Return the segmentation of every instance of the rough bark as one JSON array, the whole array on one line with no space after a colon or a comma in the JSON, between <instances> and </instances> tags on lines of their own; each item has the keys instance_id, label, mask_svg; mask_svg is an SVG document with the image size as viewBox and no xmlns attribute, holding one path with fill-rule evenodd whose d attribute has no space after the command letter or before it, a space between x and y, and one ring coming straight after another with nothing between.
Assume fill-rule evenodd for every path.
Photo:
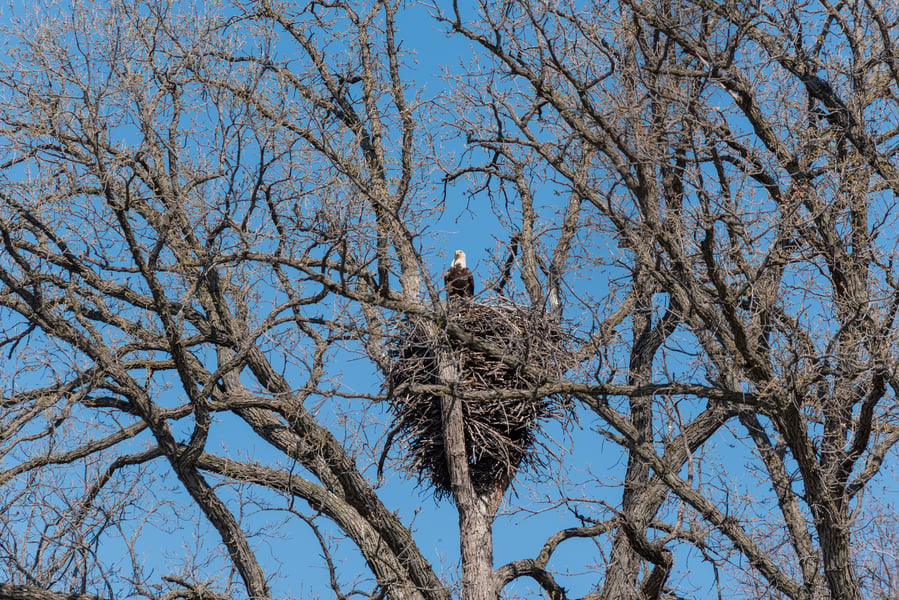
<instances>
[{"instance_id":1,"label":"rough bark","mask_svg":"<svg viewBox=\"0 0 899 600\"><path fill-rule=\"evenodd\" d=\"M460 550L462 565L462 600L497 600L499 592L496 585L493 564L493 522L504 490L497 490L489 494L476 492L469 473L469 460L464 427L464 417L461 401L453 395L452 391L458 381L458 372L451 355L443 355L440 359L440 380L451 391L441 396L441 413L445 454L451 483L452 498L459 515Z\"/></svg>"}]
</instances>

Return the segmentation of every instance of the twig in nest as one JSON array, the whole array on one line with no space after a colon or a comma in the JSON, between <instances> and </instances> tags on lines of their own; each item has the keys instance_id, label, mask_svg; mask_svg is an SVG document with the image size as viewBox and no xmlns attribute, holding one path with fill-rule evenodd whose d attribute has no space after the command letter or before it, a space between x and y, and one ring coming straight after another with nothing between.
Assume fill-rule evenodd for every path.
<instances>
[{"instance_id":1,"label":"twig in nest","mask_svg":"<svg viewBox=\"0 0 899 600\"><path fill-rule=\"evenodd\" d=\"M561 375L570 364L571 358L565 347L566 337L560 326L541 313L498 298L494 303L456 302L450 308L448 322L500 350L500 354L473 349L442 331L435 331L433 323L419 317L407 320L397 333L392 351L393 367L387 379L396 423L394 430L408 443L407 467L423 482L430 482L439 497L450 496L450 483L444 454L439 393L415 391L416 387L441 386L439 356L448 353L457 368L459 376L456 389L462 402L469 469L475 489L482 493L508 487L522 466L544 467L536 455L536 441L540 421L565 418L570 412L570 400L563 396L545 397L527 393L513 399L500 397L475 400L466 397L466 392L503 391L530 391Z\"/></svg>"}]
</instances>

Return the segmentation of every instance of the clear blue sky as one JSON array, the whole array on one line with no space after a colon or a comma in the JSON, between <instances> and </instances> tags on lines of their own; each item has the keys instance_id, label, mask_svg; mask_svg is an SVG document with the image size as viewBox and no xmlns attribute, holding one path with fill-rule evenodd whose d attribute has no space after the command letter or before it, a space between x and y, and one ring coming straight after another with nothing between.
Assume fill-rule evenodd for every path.
<instances>
[{"instance_id":1,"label":"clear blue sky","mask_svg":"<svg viewBox=\"0 0 899 600\"><path fill-rule=\"evenodd\" d=\"M578 411L578 419L564 428L552 423L546 427L547 448L557 455L549 459L550 475L565 473L569 479L567 493L587 509L592 503L601 513L603 503L618 508L624 467L622 452L593 430L595 423L587 411ZM535 556L548 536L560 529L581 524L571 512L558 506L561 499L552 479L525 472L514 487L495 530L495 565ZM328 578L316 541L306 524L277 524L286 515L258 508L251 498L245 498L251 511L247 521L261 528L253 541L268 564L281 564L282 577L273 582L273 594L301 597L330 597ZM421 242L434 250L431 270L438 283L456 248L464 249L476 274L478 290L489 267L487 256L507 234L487 207L468 200L461 185L447 188L445 214ZM436 501L427 490L391 468L378 492L383 501L413 527L417 543L441 576L458 569L458 530L455 510L449 501ZM416 62L404 71L429 94L438 95L447 85L439 76L444 66L453 70L460 61L467 62L471 52L467 43L446 37L445 28L434 21L423 4L411 3L400 19L399 33L404 49L414 49ZM165 575L185 555L193 554L191 543L201 547L215 543L217 534L204 524L195 529L190 516L164 506L138 547L148 568ZM574 597L587 593L591 586L601 582L593 565L602 561L592 541L572 539L557 552L552 566L572 574L560 581ZM384 407L365 407L371 420L357 430L353 420L361 401L330 399L320 410L337 433L372 443L383 438L390 424ZM723 430L709 445L708 452L728 463L730 479L722 484L722 492L754 494L754 480L743 475L742 468L749 460L749 452L736 437ZM237 420L223 419L214 429L210 449L215 452L217 445L231 453L242 453L254 460L276 463L281 458L259 443ZM367 361L350 351L337 355L332 367L344 391L368 394L379 390L381 382ZM711 578L706 568L698 568L689 549L677 549L679 575L695 583L698 599L710 593ZM349 544L334 539L346 582L356 575L367 578L367 570ZM597 273L594 279L578 283L600 296L610 274ZM377 456L365 454L364 447L358 463L373 480ZM178 498L178 483L167 475L155 481L161 497L170 486ZM123 556L123 548L112 536L103 550L112 558ZM565 197L548 193L544 200L548 208ZM319 520L323 534L338 535L326 522ZM443 185L434 176L434 196L443 195ZM761 514L770 506L760 501L756 508ZM528 590L528 580L516 589ZM684 404L684 412L697 409ZM448 153L462 148L447 146ZM394 458L402 450L394 447ZM342 417L350 414L349 425Z\"/></svg>"}]
</instances>

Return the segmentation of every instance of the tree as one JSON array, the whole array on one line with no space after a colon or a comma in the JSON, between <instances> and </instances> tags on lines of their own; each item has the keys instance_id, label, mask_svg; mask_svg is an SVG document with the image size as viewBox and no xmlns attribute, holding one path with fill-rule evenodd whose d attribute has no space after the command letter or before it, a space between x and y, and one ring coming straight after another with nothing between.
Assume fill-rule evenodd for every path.
<instances>
[{"instance_id":1,"label":"tree","mask_svg":"<svg viewBox=\"0 0 899 600\"><path fill-rule=\"evenodd\" d=\"M471 11L441 2L433 19L472 53L446 77L453 87L443 98L417 93L402 32L403 3L255 2L201 5L116 0L101 7L75 2L60 13L45 7L8 25L11 44L2 68L0 226L0 348L4 353L2 443L2 597L207 598L297 594L293 572L278 568L277 535L313 534L334 595L400 598L494 598L528 577L550 598L684 598L696 587L752 597L801 599L895 597L895 510L879 502L878 489L889 488L898 433L896 393L897 331L895 121L899 75L894 65L899 12L868 2L751 3L674 0L661 3L483 2ZM385 420L398 389L354 389L369 369L384 383L395 366L397 337L409 321L461 352L473 352L530 375L531 389L465 390L449 352L440 355L436 383L414 389L438 398L451 500L459 515L461 579L456 583L416 541L413 519L381 494L379 462L389 480L401 469ZM466 189L479 218L495 218L494 272L482 275L481 305L501 295L563 331L571 361L562 375L521 360L509 347L459 326L441 290L440 222L462 212L439 192ZM464 403L554 396L570 398L582 427L572 424L565 451L602 455L603 474L565 460L518 476L517 495L474 485ZM554 511L563 521L529 554L494 565L493 534L504 498L509 511ZM156 563L144 554L160 526L189 545ZM594 544L579 578L556 559L577 539ZM362 562L346 564L350 546Z\"/></svg>"}]
</instances>

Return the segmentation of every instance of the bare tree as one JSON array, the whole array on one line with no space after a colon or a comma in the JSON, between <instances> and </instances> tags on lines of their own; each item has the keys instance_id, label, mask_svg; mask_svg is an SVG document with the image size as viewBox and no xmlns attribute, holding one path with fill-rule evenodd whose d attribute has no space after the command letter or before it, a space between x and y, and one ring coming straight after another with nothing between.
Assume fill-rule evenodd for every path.
<instances>
[{"instance_id":1,"label":"bare tree","mask_svg":"<svg viewBox=\"0 0 899 600\"><path fill-rule=\"evenodd\" d=\"M80 4L56 19L42 13L20 24L16 62L8 68L4 107L3 271L4 349L13 358L4 391L6 456L18 458L3 472L6 479L22 478L51 466L90 462L83 503L91 509L108 484L139 465L164 461L201 516L213 526L246 595L269 597L269 578L235 509L217 489L223 479L237 486L258 486L309 502L311 512L327 514L355 542L377 580L376 588L394 597L446 597L447 593L398 517L381 502L342 444L316 417L312 405L339 392L328 385L328 359L335 345L347 339L378 339L381 307L419 306L419 265L409 228L416 218L404 204L414 193L421 173L411 146L416 107L400 78L391 4L379 3L358 13L351 6L276 6L265 3L195 13L196 7L125 2L98 11ZM224 412L233 415L292 466L280 469L209 452L208 445ZM13 566L9 576L37 586L77 585L66 565L30 563ZM198 581L174 585L169 593L200 596ZM351 37L331 56L328 39L341 40L345 27ZM394 260L401 262L400 290L391 289ZM95 556L93 576L106 577Z\"/></svg>"},{"instance_id":2,"label":"bare tree","mask_svg":"<svg viewBox=\"0 0 899 600\"><path fill-rule=\"evenodd\" d=\"M893 264L896 174L894 163L895 72L892 65L895 13L870 3L765 5L701 2L622 3L620 17L598 4L482 3L480 24L454 10L445 20L489 55L488 71L509 74L488 89L471 87L466 101L485 107L485 118L465 125L468 138L489 152L484 166L462 165L460 172L480 172L498 188L513 187L521 199L524 237L532 237L536 211L528 208L535 181L553 180L573 198L557 238L562 255L574 234L595 245L579 223L586 222L615 240L626 283L610 309L595 311L598 332L583 349L591 354L630 329L619 352L607 352L607 382L617 382L629 400L622 411L596 390L579 395L631 452L602 597L660 596L673 560L664 542L688 534L675 523L656 525L669 492L691 507L714 531L699 547L730 547L749 565L755 592L795 598L861 598L864 594L853 554L856 516L863 508L861 495L898 440L895 420L896 285ZM734 505L681 474L690 455L726 422L740 423L737 435L751 441L779 509L776 527L768 517L758 526L734 516ZM528 289L553 289L558 263L523 245L523 262L545 265ZM660 393L705 399L673 423L658 402ZM771 553L772 526L790 552ZM565 264L592 269L593 253Z\"/></svg>"},{"instance_id":3,"label":"bare tree","mask_svg":"<svg viewBox=\"0 0 899 600\"><path fill-rule=\"evenodd\" d=\"M473 51L449 76L453 92L439 101L416 91L402 30L403 2L245 2L203 5L116 0L99 8L92 3L40 7L7 25L10 48L0 81L0 348L2 352L0 598L230 598L298 594L291 557L273 556L268 545L299 528L316 544L333 595L378 598L495 598L529 578L551 599L690 598L695 571L719 595L803 599L895 596L895 511L877 502L899 440L896 397L897 328L895 127L899 75L894 66L899 12L873 3L754 3L675 0L660 3L482 2L479 6L439 5L432 21ZM459 517L461 580L417 545L411 518L380 495L380 476L396 476L404 443L385 421L409 395L434 399L436 467ZM522 455L486 485L472 431L476 409L548 398L572 400L583 427L570 435L574 457L602 452L605 473L551 465L510 497ZM485 291L465 305L441 296L440 219L456 210L440 193L467 185L473 205L496 222L495 273L479 273ZM504 501L507 513L548 510L566 519L532 555L495 565L492 535ZM427 340L427 380L392 380L410 331ZM466 358L525 381L525 386L468 385ZM556 559L576 539L594 543L579 578ZM151 565L145 557L154 528L185 544ZM564 349L565 360L534 361L527 352L548 341ZM488 313L511 316L498 336L470 325ZM361 390L353 369L375 372L385 384Z\"/></svg>"}]
</instances>

